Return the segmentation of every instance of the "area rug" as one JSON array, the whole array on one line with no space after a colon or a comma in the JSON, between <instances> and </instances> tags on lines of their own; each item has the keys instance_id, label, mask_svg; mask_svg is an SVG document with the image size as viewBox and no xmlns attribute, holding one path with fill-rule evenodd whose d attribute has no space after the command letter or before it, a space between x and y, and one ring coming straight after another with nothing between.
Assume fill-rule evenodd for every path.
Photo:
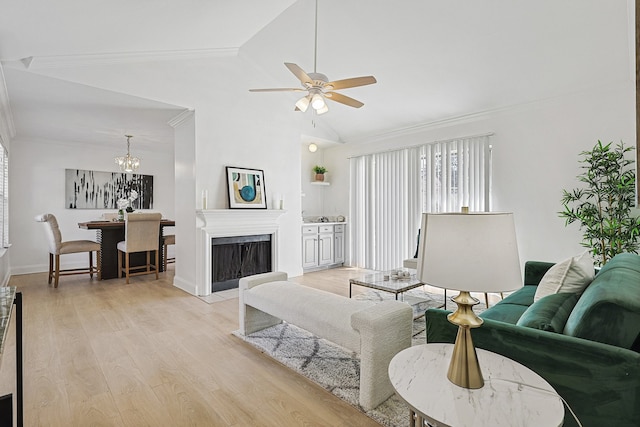
<instances>
[{"instance_id":1,"label":"area rug","mask_svg":"<svg viewBox=\"0 0 640 427\"><path fill-rule=\"evenodd\" d=\"M355 407L382 425L389 427L409 427L408 406L395 394L373 410L366 411L358 404L360 361L357 354L333 343L312 334L291 324L286 322L243 337L237 330L233 334L289 368L294 370ZM424 311L428 308L444 306L444 295L430 293L417 289L406 292L403 299L414 307L414 316L412 345L425 344L425 324ZM372 290L353 298L365 300L381 301L395 298L393 294L376 290ZM481 312L486 308L482 303L474 306L474 311ZM448 301L447 308L452 309L455 304Z\"/></svg>"},{"instance_id":2,"label":"area rug","mask_svg":"<svg viewBox=\"0 0 640 427\"><path fill-rule=\"evenodd\" d=\"M425 332L426 326L424 318L425 311L430 308L444 308L444 292L437 294L424 291L420 288L416 288L399 295L399 300L406 302L411 305L414 313L413 336L413 345L424 343L426 336ZM353 297L355 299L376 301L395 300L395 295L391 293L377 290L371 290L367 292ZM478 314L486 310L486 305L482 302L473 307L474 312ZM452 311L455 310L455 302L447 301L447 309ZM451 290L447 297L450 298Z\"/></svg>"},{"instance_id":3,"label":"area rug","mask_svg":"<svg viewBox=\"0 0 640 427\"><path fill-rule=\"evenodd\" d=\"M238 331L232 333L289 368L294 370L358 409L381 424L388 427L401 427L408 426L408 406L395 394L372 411L366 411L358 404L360 361L355 353L324 339L319 338L308 332L288 323L283 323L246 336L240 335Z\"/></svg>"}]
</instances>

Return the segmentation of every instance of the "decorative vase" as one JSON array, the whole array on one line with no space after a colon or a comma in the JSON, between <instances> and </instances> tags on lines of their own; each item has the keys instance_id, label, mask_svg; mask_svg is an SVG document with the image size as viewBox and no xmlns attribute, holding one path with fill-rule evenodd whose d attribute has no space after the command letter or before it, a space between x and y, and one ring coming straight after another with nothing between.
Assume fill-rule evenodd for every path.
<instances>
[{"instance_id":1,"label":"decorative vase","mask_svg":"<svg viewBox=\"0 0 640 427\"><path fill-rule=\"evenodd\" d=\"M119 209L118 212L118 221L124 221L124 213L123 209Z\"/></svg>"},{"instance_id":2,"label":"decorative vase","mask_svg":"<svg viewBox=\"0 0 640 427\"><path fill-rule=\"evenodd\" d=\"M315 176L315 180L318 181L323 182L324 180L324 174L316 174Z\"/></svg>"}]
</instances>

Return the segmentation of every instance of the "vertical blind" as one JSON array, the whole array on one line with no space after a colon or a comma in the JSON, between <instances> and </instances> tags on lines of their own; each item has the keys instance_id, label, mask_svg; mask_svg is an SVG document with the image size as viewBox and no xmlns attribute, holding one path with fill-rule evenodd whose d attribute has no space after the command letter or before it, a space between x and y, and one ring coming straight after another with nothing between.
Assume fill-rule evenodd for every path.
<instances>
[{"instance_id":1,"label":"vertical blind","mask_svg":"<svg viewBox=\"0 0 640 427\"><path fill-rule=\"evenodd\" d=\"M462 206L468 206L471 211L489 211L490 156L488 136L482 136L430 143L398 150L350 158L350 265L377 270L386 270L401 266L402 260L413 256L416 249L417 236L422 212L459 212Z\"/></svg>"}]
</instances>

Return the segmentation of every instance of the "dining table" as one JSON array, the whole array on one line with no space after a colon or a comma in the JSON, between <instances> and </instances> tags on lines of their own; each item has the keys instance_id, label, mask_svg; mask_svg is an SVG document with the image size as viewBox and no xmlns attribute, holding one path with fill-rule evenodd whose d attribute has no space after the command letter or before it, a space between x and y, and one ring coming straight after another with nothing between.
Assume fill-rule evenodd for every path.
<instances>
[{"instance_id":1,"label":"dining table","mask_svg":"<svg viewBox=\"0 0 640 427\"><path fill-rule=\"evenodd\" d=\"M101 246L101 280L118 278L118 256L117 243L125 240L125 220L95 220L78 223L79 228L89 230L96 230L97 241ZM163 250L164 228L175 226L175 221L163 218L160 222L159 239L158 243L159 261L158 271L164 271L164 262L166 255ZM146 261L146 255L142 253L131 254L130 262L132 266L145 265Z\"/></svg>"}]
</instances>

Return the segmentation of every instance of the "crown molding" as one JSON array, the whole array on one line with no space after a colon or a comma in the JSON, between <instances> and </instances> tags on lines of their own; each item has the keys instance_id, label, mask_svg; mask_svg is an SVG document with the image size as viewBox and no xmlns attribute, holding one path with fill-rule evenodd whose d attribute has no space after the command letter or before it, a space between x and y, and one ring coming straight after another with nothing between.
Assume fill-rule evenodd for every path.
<instances>
[{"instance_id":1,"label":"crown molding","mask_svg":"<svg viewBox=\"0 0 640 427\"><path fill-rule=\"evenodd\" d=\"M619 87L630 84L635 87L635 76L632 81L628 81L600 86L591 86L583 89L544 98L532 100L527 102L488 109L475 112L412 125L405 127L393 129L365 135L359 135L351 138L347 137L343 139L345 143L364 143L384 141L388 139L411 135L422 132L447 127L465 124L476 121L483 120L503 114L513 114L526 112L538 108L546 104L556 102L562 102L563 99L577 97L593 91L607 91L614 87Z\"/></svg>"},{"instance_id":2,"label":"crown molding","mask_svg":"<svg viewBox=\"0 0 640 427\"><path fill-rule=\"evenodd\" d=\"M170 119L167 123L173 128L177 128L181 126L190 118L196 113L193 109L187 109Z\"/></svg>"},{"instance_id":3,"label":"crown molding","mask_svg":"<svg viewBox=\"0 0 640 427\"><path fill-rule=\"evenodd\" d=\"M14 137L16 133L11 109L9 100L9 96L3 72L2 66L0 63L0 139L4 144L5 148L10 144L10 140Z\"/></svg>"},{"instance_id":4,"label":"crown molding","mask_svg":"<svg viewBox=\"0 0 640 427\"><path fill-rule=\"evenodd\" d=\"M502 111L513 109L513 107L505 107L496 109L483 111L474 113L427 122L373 134L346 139L346 142L352 143L373 142L410 135L434 129L466 123L482 119L493 115Z\"/></svg>"},{"instance_id":5,"label":"crown molding","mask_svg":"<svg viewBox=\"0 0 640 427\"><path fill-rule=\"evenodd\" d=\"M26 69L36 69L59 68L88 66L99 65L105 65L159 61L173 61L197 59L209 58L232 57L238 55L239 48L213 48L211 49L190 49L182 50L127 52L96 54L65 55L45 56L34 56L23 58L20 60Z\"/></svg>"}]
</instances>

